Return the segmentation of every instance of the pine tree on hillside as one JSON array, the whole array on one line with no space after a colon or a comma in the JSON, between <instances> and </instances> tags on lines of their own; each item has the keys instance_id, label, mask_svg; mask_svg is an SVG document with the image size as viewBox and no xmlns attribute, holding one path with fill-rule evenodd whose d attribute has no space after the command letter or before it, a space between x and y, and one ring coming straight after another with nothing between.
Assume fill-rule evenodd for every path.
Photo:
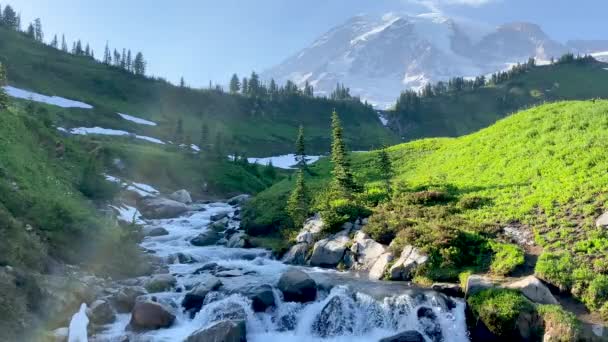
<instances>
[{"instance_id":1,"label":"pine tree on hillside","mask_svg":"<svg viewBox=\"0 0 608 342\"><path fill-rule=\"evenodd\" d=\"M186 86L185 81L183 75L180 79L179 86L181 88L185 88Z\"/></svg>"},{"instance_id":2,"label":"pine tree on hillside","mask_svg":"<svg viewBox=\"0 0 608 342\"><path fill-rule=\"evenodd\" d=\"M9 100L7 95L3 87L1 86L4 86L6 82L6 75L3 67L1 63L0 66L0 109L4 109L7 108Z\"/></svg>"},{"instance_id":3,"label":"pine tree on hillside","mask_svg":"<svg viewBox=\"0 0 608 342\"><path fill-rule=\"evenodd\" d=\"M229 86L229 90L231 94L237 94L240 90L241 83L237 74L233 74L232 78L231 78Z\"/></svg>"},{"instance_id":4,"label":"pine tree on hillside","mask_svg":"<svg viewBox=\"0 0 608 342\"><path fill-rule=\"evenodd\" d=\"M20 26L20 19L17 15L16 13L10 5L6 5L3 12L2 17L2 21L3 25L13 30L19 30Z\"/></svg>"},{"instance_id":5,"label":"pine tree on hillside","mask_svg":"<svg viewBox=\"0 0 608 342\"><path fill-rule=\"evenodd\" d=\"M42 26L40 18L36 18L34 22L35 38L35 40L39 42L43 42L44 38L43 29L42 31Z\"/></svg>"},{"instance_id":6,"label":"pine tree on hillside","mask_svg":"<svg viewBox=\"0 0 608 342\"><path fill-rule=\"evenodd\" d=\"M296 228L302 227L309 213L310 197L305 183L303 170L299 169L297 173L296 182L295 186L288 199L286 209L294 224L295 229Z\"/></svg>"},{"instance_id":7,"label":"pine tree on hillside","mask_svg":"<svg viewBox=\"0 0 608 342\"><path fill-rule=\"evenodd\" d=\"M131 50L128 50L127 54L126 63L126 70L130 72L132 72L132 57Z\"/></svg>"},{"instance_id":8,"label":"pine tree on hillside","mask_svg":"<svg viewBox=\"0 0 608 342\"><path fill-rule=\"evenodd\" d=\"M121 54L120 56L120 54L115 48L113 54L114 66L119 67L120 67Z\"/></svg>"},{"instance_id":9,"label":"pine tree on hillside","mask_svg":"<svg viewBox=\"0 0 608 342\"><path fill-rule=\"evenodd\" d=\"M241 84L241 92L243 95L247 95L248 93L249 84L248 83L248 79L245 77L244 77Z\"/></svg>"},{"instance_id":10,"label":"pine tree on hillside","mask_svg":"<svg viewBox=\"0 0 608 342\"><path fill-rule=\"evenodd\" d=\"M353 178L350 163L343 138L343 129L338 115L335 110L332 114L332 145L331 154L333 182L332 183L333 188L343 196L347 198L351 198L353 193L359 190Z\"/></svg>"},{"instance_id":11,"label":"pine tree on hillside","mask_svg":"<svg viewBox=\"0 0 608 342\"><path fill-rule=\"evenodd\" d=\"M296 141L296 148L295 155L296 165L299 169L303 170L307 170L307 158L305 148L304 127L300 124L298 134Z\"/></svg>"},{"instance_id":12,"label":"pine tree on hillside","mask_svg":"<svg viewBox=\"0 0 608 342\"><path fill-rule=\"evenodd\" d=\"M271 79L268 90L269 97L271 101L275 99L277 97L279 90L277 85L274 79Z\"/></svg>"},{"instance_id":13,"label":"pine tree on hillside","mask_svg":"<svg viewBox=\"0 0 608 342\"><path fill-rule=\"evenodd\" d=\"M30 23L27 29L26 34L28 38L35 39L35 29L33 24L31 23Z\"/></svg>"},{"instance_id":14,"label":"pine tree on hillside","mask_svg":"<svg viewBox=\"0 0 608 342\"><path fill-rule=\"evenodd\" d=\"M146 74L146 70L147 64L142 53L138 52L133 62L133 72L137 75L138 75L142 76Z\"/></svg>"},{"instance_id":15,"label":"pine tree on hillside","mask_svg":"<svg viewBox=\"0 0 608 342\"><path fill-rule=\"evenodd\" d=\"M68 51L68 47L67 43L65 39L65 35L62 35L62 42L61 49L62 51L67 53Z\"/></svg>"},{"instance_id":16,"label":"pine tree on hillside","mask_svg":"<svg viewBox=\"0 0 608 342\"><path fill-rule=\"evenodd\" d=\"M264 167L264 168L262 171L263 176L269 179L275 179L277 175L276 170L272 162L272 160L270 160Z\"/></svg>"},{"instance_id":17,"label":"pine tree on hillside","mask_svg":"<svg viewBox=\"0 0 608 342\"><path fill-rule=\"evenodd\" d=\"M209 130L208 126L206 122L203 122L201 129L201 135L199 145L200 145L201 155L203 151L204 152L208 151L209 147Z\"/></svg>"},{"instance_id":18,"label":"pine tree on hillside","mask_svg":"<svg viewBox=\"0 0 608 342\"><path fill-rule=\"evenodd\" d=\"M107 65L109 65L112 63L112 59L110 49L107 41L105 47L104 52L103 63Z\"/></svg>"},{"instance_id":19,"label":"pine tree on hillside","mask_svg":"<svg viewBox=\"0 0 608 342\"><path fill-rule=\"evenodd\" d=\"M58 38L56 34L55 34L51 42L50 41L50 46L56 49L58 49Z\"/></svg>"},{"instance_id":20,"label":"pine tree on hillside","mask_svg":"<svg viewBox=\"0 0 608 342\"><path fill-rule=\"evenodd\" d=\"M79 56L83 55L84 53L83 47L82 46L82 42L79 40L78 40L75 47L75 54Z\"/></svg>"},{"instance_id":21,"label":"pine tree on hillside","mask_svg":"<svg viewBox=\"0 0 608 342\"><path fill-rule=\"evenodd\" d=\"M254 72L253 71L249 79L248 85L247 92L250 96L255 97L259 95L260 89L260 83L259 76Z\"/></svg>"},{"instance_id":22,"label":"pine tree on hillside","mask_svg":"<svg viewBox=\"0 0 608 342\"><path fill-rule=\"evenodd\" d=\"M123 49L120 62L120 68L127 70L126 69L126 59L127 55L126 50L124 47Z\"/></svg>"},{"instance_id":23,"label":"pine tree on hillside","mask_svg":"<svg viewBox=\"0 0 608 342\"><path fill-rule=\"evenodd\" d=\"M305 83L304 90L304 95L309 97L313 97L314 95L314 90L312 86L312 85L309 84L308 79Z\"/></svg>"},{"instance_id":24,"label":"pine tree on hillside","mask_svg":"<svg viewBox=\"0 0 608 342\"><path fill-rule=\"evenodd\" d=\"M89 45L87 42L87 44L84 51L84 55L88 57L92 56L91 55L91 50Z\"/></svg>"},{"instance_id":25,"label":"pine tree on hillside","mask_svg":"<svg viewBox=\"0 0 608 342\"><path fill-rule=\"evenodd\" d=\"M377 152L376 157L375 164L377 173L379 174L384 183L386 192L390 195L392 191L392 186L391 181L394 174L391 160L386 148L382 148Z\"/></svg>"}]
</instances>

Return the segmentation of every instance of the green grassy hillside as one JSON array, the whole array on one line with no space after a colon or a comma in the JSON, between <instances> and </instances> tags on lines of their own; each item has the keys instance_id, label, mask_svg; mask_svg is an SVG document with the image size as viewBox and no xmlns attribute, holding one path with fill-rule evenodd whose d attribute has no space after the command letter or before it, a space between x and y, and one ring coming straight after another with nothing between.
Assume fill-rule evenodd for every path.
<instances>
[{"instance_id":1,"label":"green grassy hillside","mask_svg":"<svg viewBox=\"0 0 608 342\"><path fill-rule=\"evenodd\" d=\"M408 141L428 137L448 136L452 137L465 135L487 127L505 116L517 111L547 102L566 100L583 100L608 97L608 64L593 61L577 60L570 62L534 67L516 75L511 78L496 85L491 84L475 89L422 98L419 108L411 113L387 112L387 117L391 118L391 127Z\"/></svg>"},{"instance_id":2,"label":"green grassy hillside","mask_svg":"<svg viewBox=\"0 0 608 342\"><path fill-rule=\"evenodd\" d=\"M273 100L228 94L212 90L198 90L173 86L164 81L136 76L116 68L110 67L86 57L71 55L34 41L22 34L0 27L0 60L7 70L9 84L48 95L56 95L85 102L95 106L94 110L67 110L60 117L58 125L70 127L79 126L100 126L106 128L123 129L127 128L138 134L147 135L166 140L174 140L178 120L183 119L184 138L198 144L203 120L208 124L210 132L210 142L214 143L216 135L221 134L226 148L253 156L264 156L291 152L291 144L300 124L306 127L310 150L321 154L329 150L328 127L329 116L334 108L345 117L346 131L350 133L352 146L360 150L365 150L385 143L389 144L397 141L394 135L382 126L374 110L354 100L337 101L293 95L281 96ZM115 112L126 113L158 122L160 126L154 127L131 124L119 118Z\"/></svg>"},{"instance_id":3,"label":"green grassy hillside","mask_svg":"<svg viewBox=\"0 0 608 342\"><path fill-rule=\"evenodd\" d=\"M592 310L599 310L608 298L606 280L608 273L608 234L604 228L596 228L594 221L608 206L608 101L573 101L544 105L518 113L476 133L459 138L426 139L391 147L389 151L395 168L395 194L377 206L367 203L374 210L367 230L374 238L397 247L407 243L423 248L431 255L431 265L418 274L432 279L453 280L464 270L509 274L521 261L516 248L496 243L510 241L502 228L512 226L523 232L530 232L531 239L543 250L535 270L538 276L565 290L569 290ZM292 185L291 181L285 180L258 195L245 210L244 226L254 230L267 226L289 229L289 222L282 209ZM374 152L352 154L355 177L368 189L360 197L364 199L381 190L380 176L373 166ZM329 161L325 158L312 168L314 176L308 176L308 183L315 195L329 183ZM531 253L540 253L535 249L525 248Z\"/></svg>"}]
</instances>

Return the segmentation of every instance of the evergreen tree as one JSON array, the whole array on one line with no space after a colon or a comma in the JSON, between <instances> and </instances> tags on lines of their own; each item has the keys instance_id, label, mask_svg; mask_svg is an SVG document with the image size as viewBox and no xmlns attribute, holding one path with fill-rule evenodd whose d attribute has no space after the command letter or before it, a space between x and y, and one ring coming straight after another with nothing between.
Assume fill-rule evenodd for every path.
<instances>
[{"instance_id":1,"label":"evergreen tree","mask_svg":"<svg viewBox=\"0 0 608 342\"><path fill-rule=\"evenodd\" d=\"M55 34L50 44L50 46L56 49L58 49L58 38L56 34Z\"/></svg>"},{"instance_id":2,"label":"evergreen tree","mask_svg":"<svg viewBox=\"0 0 608 342\"><path fill-rule=\"evenodd\" d=\"M143 54L140 52L138 52L133 62L133 70L136 75L140 75L141 76L145 75L146 71L147 63L144 58Z\"/></svg>"},{"instance_id":3,"label":"evergreen tree","mask_svg":"<svg viewBox=\"0 0 608 342\"><path fill-rule=\"evenodd\" d=\"M181 88L185 88L186 86L185 81L183 77L183 75L180 79L179 87Z\"/></svg>"},{"instance_id":4,"label":"evergreen tree","mask_svg":"<svg viewBox=\"0 0 608 342\"><path fill-rule=\"evenodd\" d=\"M121 57L120 66L121 68L126 70L126 59L127 55L126 50L124 47L122 53Z\"/></svg>"},{"instance_id":5,"label":"evergreen tree","mask_svg":"<svg viewBox=\"0 0 608 342\"><path fill-rule=\"evenodd\" d=\"M335 110L332 114L332 140L331 155L333 180L332 185L333 189L341 195L347 198L351 198L353 193L358 191L358 187L354 181L348 156L343 138L343 129L338 115Z\"/></svg>"},{"instance_id":6,"label":"evergreen tree","mask_svg":"<svg viewBox=\"0 0 608 342\"><path fill-rule=\"evenodd\" d=\"M231 78L229 86L229 90L231 94L237 94L240 90L241 83L237 74L233 74L232 78Z\"/></svg>"},{"instance_id":7,"label":"evergreen tree","mask_svg":"<svg viewBox=\"0 0 608 342\"><path fill-rule=\"evenodd\" d=\"M107 65L110 65L112 62L112 57L108 43L107 41L105 47L104 52L103 63Z\"/></svg>"},{"instance_id":8,"label":"evergreen tree","mask_svg":"<svg viewBox=\"0 0 608 342\"><path fill-rule=\"evenodd\" d=\"M296 164L298 168L303 170L307 169L307 160L305 150L305 146L304 129L302 125L300 125L299 128L298 135L296 141L296 147L295 156Z\"/></svg>"},{"instance_id":9,"label":"evergreen tree","mask_svg":"<svg viewBox=\"0 0 608 342\"><path fill-rule=\"evenodd\" d=\"M62 34L62 42L61 49L62 51L67 53L68 51L68 47L67 43L65 39L65 35Z\"/></svg>"},{"instance_id":10,"label":"evergreen tree","mask_svg":"<svg viewBox=\"0 0 608 342\"><path fill-rule=\"evenodd\" d=\"M10 5L6 5L3 12L2 19L3 25L13 30L19 30L20 26L20 20L16 13Z\"/></svg>"},{"instance_id":11,"label":"evergreen tree","mask_svg":"<svg viewBox=\"0 0 608 342\"><path fill-rule=\"evenodd\" d=\"M28 38L35 39L35 29L32 23L30 23L27 29L26 34Z\"/></svg>"},{"instance_id":12,"label":"evergreen tree","mask_svg":"<svg viewBox=\"0 0 608 342\"><path fill-rule=\"evenodd\" d=\"M114 66L119 67L120 67L121 54L120 56L120 54L115 48L113 54Z\"/></svg>"},{"instance_id":13,"label":"evergreen tree","mask_svg":"<svg viewBox=\"0 0 608 342\"><path fill-rule=\"evenodd\" d=\"M260 82L259 77L255 72L252 72L248 84L247 92L250 96L255 97L259 95L260 86Z\"/></svg>"},{"instance_id":14,"label":"evergreen tree","mask_svg":"<svg viewBox=\"0 0 608 342\"><path fill-rule=\"evenodd\" d=\"M303 170L297 170L296 184L289 197L286 210L294 223L294 227L297 228L302 227L309 213L310 197L305 183Z\"/></svg>"},{"instance_id":15,"label":"evergreen tree","mask_svg":"<svg viewBox=\"0 0 608 342\"><path fill-rule=\"evenodd\" d=\"M262 171L263 176L266 178L274 180L275 179L277 175L275 167L274 167L271 159L264 167L264 168Z\"/></svg>"},{"instance_id":16,"label":"evergreen tree","mask_svg":"<svg viewBox=\"0 0 608 342\"><path fill-rule=\"evenodd\" d=\"M91 53L91 50L89 45L88 42L84 51L84 55L88 57L90 57Z\"/></svg>"},{"instance_id":17,"label":"evergreen tree","mask_svg":"<svg viewBox=\"0 0 608 342\"><path fill-rule=\"evenodd\" d=\"M127 54L126 63L126 70L130 72L132 72L132 57L131 50L128 50Z\"/></svg>"},{"instance_id":18,"label":"evergreen tree","mask_svg":"<svg viewBox=\"0 0 608 342\"><path fill-rule=\"evenodd\" d=\"M277 97L279 90L277 85L274 79L271 79L268 90L268 93L271 101L275 99Z\"/></svg>"},{"instance_id":19,"label":"evergreen tree","mask_svg":"<svg viewBox=\"0 0 608 342\"><path fill-rule=\"evenodd\" d=\"M313 97L314 95L314 90L312 86L312 85L309 84L308 79L305 83L304 90L304 95L309 97Z\"/></svg>"},{"instance_id":20,"label":"evergreen tree","mask_svg":"<svg viewBox=\"0 0 608 342\"><path fill-rule=\"evenodd\" d=\"M44 38L43 29L42 31L42 26L40 18L36 18L34 22L35 38L35 40L39 42L43 42Z\"/></svg>"},{"instance_id":21,"label":"evergreen tree","mask_svg":"<svg viewBox=\"0 0 608 342\"><path fill-rule=\"evenodd\" d=\"M200 145L201 152L205 152L208 151L209 147L209 130L208 126L206 122L203 122L201 130Z\"/></svg>"},{"instance_id":22,"label":"evergreen tree","mask_svg":"<svg viewBox=\"0 0 608 342\"><path fill-rule=\"evenodd\" d=\"M386 148L382 148L377 152L376 157L375 164L377 173L379 174L384 183L386 192L390 195L392 191L392 186L391 181L394 173L391 160Z\"/></svg>"},{"instance_id":23,"label":"evergreen tree","mask_svg":"<svg viewBox=\"0 0 608 342\"><path fill-rule=\"evenodd\" d=\"M79 56L83 55L84 53L84 52L81 41L79 40L78 40L75 47L75 54Z\"/></svg>"},{"instance_id":24,"label":"evergreen tree","mask_svg":"<svg viewBox=\"0 0 608 342\"><path fill-rule=\"evenodd\" d=\"M3 87L6 83L6 75L3 67L1 63L0 65L0 109L6 109L8 105L9 99Z\"/></svg>"},{"instance_id":25,"label":"evergreen tree","mask_svg":"<svg viewBox=\"0 0 608 342\"><path fill-rule=\"evenodd\" d=\"M241 84L241 90L242 94L247 95L248 93L248 86L249 88L248 79L245 77L244 77Z\"/></svg>"}]
</instances>

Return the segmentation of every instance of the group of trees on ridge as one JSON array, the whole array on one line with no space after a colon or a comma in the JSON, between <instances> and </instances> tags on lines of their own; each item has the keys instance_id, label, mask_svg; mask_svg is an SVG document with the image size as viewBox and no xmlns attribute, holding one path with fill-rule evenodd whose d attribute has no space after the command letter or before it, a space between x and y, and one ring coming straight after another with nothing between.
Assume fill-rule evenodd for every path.
<instances>
[{"instance_id":1,"label":"group of trees on ridge","mask_svg":"<svg viewBox=\"0 0 608 342\"><path fill-rule=\"evenodd\" d=\"M131 50L123 48L121 53L115 49L112 54L107 43L106 45L102 62L108 66L112 66L137 75L145 75L147 64L142 52L132 54ZM44 36L41 19L37 18L26 27L25 31L21 31L21 17L10 5L6 5L3 10L0 4L0 26L19 32L23 32L29 38L40 43L45 44ZM73 55L87 57L92 59L98 61L95 57L95 53L88 43L84 44L80 39L72 43L71 49L69 48L64 34L62 34L60 42L56 33L47 45L54 48Z\"/></svg>"}]
</instances>

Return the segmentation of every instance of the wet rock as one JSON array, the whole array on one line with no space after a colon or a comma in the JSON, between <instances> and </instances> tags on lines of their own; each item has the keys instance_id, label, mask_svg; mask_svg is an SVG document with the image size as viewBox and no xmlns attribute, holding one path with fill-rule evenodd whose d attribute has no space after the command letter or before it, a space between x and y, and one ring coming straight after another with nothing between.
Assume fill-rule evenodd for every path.
<instances>
[{"instance_id":1,"label":"wet rock","mask_svg":"<svg viewBox=\"0 0 608 342\"><path fill-rule=\"evenodd\" d=\"M166 309L165 307L158 303L149 301L137 302L134 307L131 314L131 319L128 328L130 330L138 331L147 330L153 330L170 327L175 320L175 316Z\"/></svg>"},{"instance_id":2,"label":"wet rock","mask_svg":"<svg viewBox=\"0 0 608 342\"><path fill-rule=\"evenodd\" d=\"M244 248L248 246L249 245L247 237L247 235L243 233L238 233L236 234L235 234L228 240L227 245L228 248Z\"/></svg>"},{"instance_id":3,"label":"wet rock","mask_svg":"<svg viewBox=\"0 0 608 342\"><path fill-rule=\"evenodd\" d=\"M196 237L194 238L190 241L192 245L197 246L208 246L216 244L221 238L220 234L213 230L209 230L200 234Z\"/></svg>"},{"instance_id":4,"label":"wet rock","mask_svg":"<svg viewBox=\"0 0 608 342\"><path fill-rule=\"evenodd\" d=\"M242 194L229 199L227 202L228 204L233 206L236 205L240 205L244 203L250 199L251 197L251 196L246 194Z\"/></svg>"},{"instance_id":5,"label":"wet rock","mask_svg":"<svg viewBox=\"0 0 608 342\"><path fill-rule=\"evenodd\" d=\"M187 338L185 342L246 342L246 325L244 320L225 320L223 321L217 322L208 327L196 331Z\"/></svg>"},{"instance_id":6,"label":"wet rock","mask_svg":"<svg viewBox=\"0 0 608 342\"><path fill-rule=\"evenodd\" d=\"M186 294L181 304L185 311L189 311L192 316L200 310L204 303L205 298L209 292L216 290L222 286L221 281L216 277L212 275L206 274L200 278L199 284Z\"/></svg>"},{"instance_id":7,"label":"wet rock","mask_svg":"<svg viewBox=\"0 0 608 342\"><path fill-rule=\"evenodd\" d=\"M541 304L558 304L558 302L554 296L551 293L547 286L544 285L539 279L534 276L529 276L514 282L505 285L506 288L516 289L520 291L529 299L534 302Z\"/></svg>"},{"instance_id":8,"label":"wet rock","mask_svg":"<svg viewBox=\"0 0 608 342\"><path fill-rule=\"evenodd\" d=\"M219 265L218 264L214 262L211 262L204 265L193 272L194 275L201 274L207 272L215 272Z\"/></svg>"},{"instance_id":9,"label":"wet rock","mask_svg":"<svg viewBox=\"0 0 608 342\"><path fill-rule=\"evenodd\" d=\"M436 315L431 308L426 307L422 307L418 309L417 314L419 324L422 328L424 333L431 341L435 342L439 342L443 341L442 331Z\"/></svg>"},{"instance_id":10,"label":"wet rock","mask_svg":"<svg viewBox=\"0 0 608 342\"><path fill-rule=\"evenodd\" d=\"M228 223L228 219L226 218L215 222L209 226L211 230L213 230L216 232L223 232L227 229Z\"/></svg>"},{"instance_id":11,"label":"wet rock","mask_svg":"<svg viewBox=\"0 0 608 342\"><path fill-rule=\"evenodd\" d=\"M178 253L171 255L169 258L169 263L173 264L177 263L182 264L191 264L197 262L197 259L190 255L182 253Z\"/></svg>"},{"instance_id":12,"label":"wet rock","mask_svg":"<svg viewBox=\"0 0 608 342\"><path fill-rule=\"evenodd\" d=\"M138 207L143 216L150 219L160 219L173 218L178 216L184 213L188 210L185 204L169 199L158 197L147 197L138 201Z\"/></svg>"},{"instance_id":13,"label":"wet rock","mask_svg":"<svg viewBox=\"0 0 608 342\"><path fill-rule=\"evenodd\" d=\"M149 293L154 293L168 291L175 286L177 282L174 276L167 274L157 274L150 279L145 282L144 286Z\"/></svg>"},{"instance_id":14,"label":"wet rock","mask_svg":"<svg viewBox=\"0 0 608 342\"><path fill-rule=\"evenodd\" d=\"M281 275L278 285L279 290L283 293L285 301L290 302L299 302L304 303L316 300L317 289L315 281L307 274L299 270L291 269Z\"/></svg>"},{"instance_id":15,"label":"wet rock","mask_svg":"<svg viewBox=\"0 0 608 342\"><path fill-rule=\"evenodd\" d=\"M256 287L246 292L246 297L252 300L252 307L255 312L264 312L266 309L275 305L275 300L272 286L267 284Z\"/></svg>"},{"instance_id":16,"label":"wet rock","mask_svg":"<svg viewBox=\"0 0 608 342\"><path fill-rule=\"evenodd\" d=\"M387 252L387 247L373 240L366 234L360 231L355 234L353 239L353 243L350 249L354 256L357 263L356 268L360 270L369 270L374 264L380 256Z\"/></svg>"},{"instance_id":17,"label":"wet rock","mask_svg":"<svg viewBox=\"0 0 608 342\"><path fill-rule=\"evenodd\" d=\"M108 324L114 322L116 318L116 315L109 302L102 300L97 300L91 304L86 313L92 323L100 325Z\"/></svg>"},{"instance_id":18,"label":"wet rock","mask_svg":"<svg viewBox=\"0 0 608 342\"><path fill-rule=\"evenodd\" d=\"M450 297L462 297L465 295L464 294L460 285L459 284L447 283L435 283L430 287L435 291L440 292Z\"/></svg>"},{"instance_id":19,"label":"wet rock","mask_svg":"<svg viewBox=\"0 0 608 342\"><path fill-rule=\"evenodd\" d=\"M305 243L300 243L291 247L289 251L283 256L282 260L284 263L296 265L304 265L306 261L306 257L309 247L309 245Z\"/></svg>"},{"instance_id":20,"label":"wet rock","mask_svg":"<svg viewBox=\"0 0 608 342\"><path fill-rule=\"evenodd\" d=\"M418 248L408 245L403 250L398 260L391 266L389 274L390 280L410 280L412 276L415 269L424 264L429 258L421 252Z\"/></svg>"},{"instance_id":21,"label":"wet rock","mask_svg":"<svg viewBox=\"0 0 608 342\"><path fill-rule=\"evenodd\" d=\"M345 297L339 296L335 296L328 301L314 321L312 327L313 334L321 338L325 338L350 334L354 331L354 325L357 323L354 315L354 302Z\"/></svg>"},{"instance_id":22,"label":"wet rock","mask_svg":"<svg viewBox=\"0 0 608 342\"><path fill-rule=\"evenodd\" d=\"M313 266L328 267L334 267L340 263L345 253L347 245L350 241L347 231L342 231L328 238L318 241L314 246L312 255L310 259L310 264Z\"/></svg>"},{"instance_id":23,"label":"wet rock","mask_svg":"<svg viewBox=\"0 0 608 342\"><path fill-rule=\"evenodd\" d=\"M308 231L302 231L297 235L296 239L296 243L299 243L312 244L314 240L314 234Z\"/></svg>"},{"instance_id":24,"label":"wet rock","mask_svg":"<svg viewBox=\"0 0 608 342\"><path fill-rule=\"evenodd\" d=\"M376 261L372 266L369 272L369 279L379 280L383 278L387 270L390 263L393 259L393 254L390 252L386 252L378 257Z\"/></svg>"},{"instance_id":25,"label":"wet rock","mask_svg":"<svg viewBox=\"0 0 608 342\"><path fill-rule=\"evenodd\" d=\"M228 278L239 277L245 275L245 274L243 271L235 269L231 269L233 270L227 270L219 272L217 272L214 274L218 277Z\"/></svg>"},{"instance_id":26,"label":"wet rock","mask_svg":"<svg viewBox=\"0 0 608 342\"><path fill-rule=\"evenodd\" d=\"M233 235L239 233L239 230L235 228L227 228L224 232L224 236L226 239L230 239Z\"/></svg>"},{"instance_id":27,"label":"wet rock","mask_svg":"<svg viewBox=\"0 0 608 342\"><path fill-rule=\"evenodd\" d=\"M492 288L496 286L496 283L490 278L484 276L476 275L470 275L467 280L467 283L465 291L465 296L468 297L473 295L486 289Z\"/></svg>"},{"instance_id":28,"label":"wet rock","mask_svg":"<svg viewBox=\"0 0 608 342\"><path fill-rule=\"evenodd\" d=\"M165 228L161 227L155 227L147 231L146 236L155 237L168 235L169 233Z\"/></svg>"},{"instance_id":29,"label":"wet rock","mask_svg":"<svg viewBox=\"0 0 608 342\"><path fill-rule=\"evenodd\" d=\"M111 302L116 309L120 313L124 313L131 312L136 302L137 297L141 296L146 294L147 292L144 287L136 286L127 286L122 288L114 295L110 299Z\"/></svg>"},{"instance_id":30,"label":"wet rock","mask_svg":"<svg viewBox=\"0 0 608 342\"><path fill-rule=\"evenodd\" d=\"M188 204L192 203L191 195L190 194L187 190L183 189L175 192L170 195L169 196L170 199L184 204Z\"/></svg>"},{"instance_id":31,"label":"wet rock","mask_svg":"<svg viewBox=\"0 0 608 342\"><path fill-rule=\"evenodd\" d=\"M379 341L380 342L425 342L425 340L423 336L417 331L411 330L413 331L406 331L393 336L384 338Z\"/></svg>"},{"instance_id":32,"label":"wet rock","mask_svg":"<svg viewBox=\"0 0 608 342\"><path fill-rule=\"evenodd\" d=\"M221 213L214 214L210 216L210 220L214 222L221 220L225 218L228 218L228 212L219 212Z\"/></svg>"},{"instance_id":33,"label":"wet rock","mask_svg":"<svg viewBox=\"0 0 608 342\"><path fill-rule=\"evenodd\" d=\"M356 264L355 256L354 255L350 250L346 250L342 261L344 265L347 269L349 269L353 268Z\"/></svg>"}]
</instances>

